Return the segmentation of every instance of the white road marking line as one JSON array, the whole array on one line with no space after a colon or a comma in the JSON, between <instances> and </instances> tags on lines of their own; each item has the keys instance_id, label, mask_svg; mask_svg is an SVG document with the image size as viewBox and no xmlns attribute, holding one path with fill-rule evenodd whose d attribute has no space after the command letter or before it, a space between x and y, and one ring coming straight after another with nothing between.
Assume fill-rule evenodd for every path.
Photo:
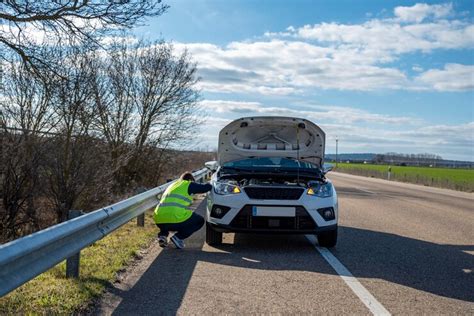
<instances>
[{"instance_id":1,"label":"white road marking line","mask_svg":"<svg viewBox=\"0 0 474 316\"><path fill-rule=\"evenodd\" d=\"M386 310L382 304L378 302L375 298L351 273L327 248L317 246L316 237L312 235L306 235L306 237L316 249L338 274L351 289L359 298L365 305L370 311L374 315L391 315L388 310Z\"/></svg>"},{"instance_id":2,"label":"white road marking line","mask_svg":"<svg viewBox=\"0 0 474 316\"><path fill-rule=\"evenodd\" d=\"M360 191L372 194L377 194L375 192L365 189L358 188Z\"/></svg>"},{"instance_id":3,"label":"white road marking line","mask_svg":"<svg viewBox=\"0 0 474 316\"><path fill-rule=\"evenodd\" d=\"M250 262L257 263L261 263L261 261L257 260L244 257L242 257L242 259Z\"/></svg>"}]
</instances>

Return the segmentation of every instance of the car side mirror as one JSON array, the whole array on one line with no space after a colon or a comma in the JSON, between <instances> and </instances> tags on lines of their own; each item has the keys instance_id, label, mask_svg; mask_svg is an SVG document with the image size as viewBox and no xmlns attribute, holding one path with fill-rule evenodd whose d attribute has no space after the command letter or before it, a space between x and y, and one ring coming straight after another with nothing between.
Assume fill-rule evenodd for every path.
<instances>
[{"instance_id":1,"label":"car side mirror","mask_svg":"<svg viewBox=\"0 0 474 316\"><path fill-rule=\"evenodd\" d=\"M209 169L210 171L215 172L217 170L218 166L218 162L216 161L209 161L204 163L205 167Z\"/></svg>"},{"instance_id":2,"label":"car side mirror","mask_svg":"<svg viewBox=\"0 0 474 316\"><path fill-rule=\"evenodd\" d=\"M333 170L333 166L331 165L329 166L324 166L323 169L323 173L326 174L331 171Z\"/></svg>"}]
</instances>

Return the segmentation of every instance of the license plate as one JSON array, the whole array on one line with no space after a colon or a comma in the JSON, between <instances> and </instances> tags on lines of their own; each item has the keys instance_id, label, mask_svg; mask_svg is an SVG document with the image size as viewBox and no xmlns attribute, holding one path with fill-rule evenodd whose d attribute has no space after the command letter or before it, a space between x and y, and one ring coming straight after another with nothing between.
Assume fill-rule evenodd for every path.
<instances>
[{"instance_id":1,"label":"license plate","mask_svg":"<svg viewBox=\"0 0 474 316\"><path fill-rule=\"evenodd\" d=\"M253 206L252 211L252 215L255 216L278 217L295 217L295 207L283 207L263 206Z\"/></svg>"}]
</instances>

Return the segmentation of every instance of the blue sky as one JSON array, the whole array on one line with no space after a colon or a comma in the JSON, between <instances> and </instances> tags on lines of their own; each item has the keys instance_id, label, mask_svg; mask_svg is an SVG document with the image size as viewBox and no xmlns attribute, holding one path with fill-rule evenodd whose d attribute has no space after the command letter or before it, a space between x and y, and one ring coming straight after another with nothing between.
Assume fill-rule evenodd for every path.
<instances>
[{"instance_id":1,"label":"blue sky","mask_svg":"<svg viewBox=\"0 0 474 316\"><path fill-rule=\"evenodd\" d=\"M147 25L134 29L135 34L150 39L163 39L174 42L177 53L186 47L197 63L201 80L199 87L202 91L202 107L209 113L198 140L200 147L217 147L217 132L229 121L238 117L256 115L283 115L305 117L320 125L327 133L327 153L334 153L336 135L340 140L340 151L345 152L373 152L434 153L450 159L474 160L474 49L473 1L431 2L401 1L249 1L202 1L179 0L164 2L171 6L166 15L148 20Z\"/></svg>"}]
</instances>

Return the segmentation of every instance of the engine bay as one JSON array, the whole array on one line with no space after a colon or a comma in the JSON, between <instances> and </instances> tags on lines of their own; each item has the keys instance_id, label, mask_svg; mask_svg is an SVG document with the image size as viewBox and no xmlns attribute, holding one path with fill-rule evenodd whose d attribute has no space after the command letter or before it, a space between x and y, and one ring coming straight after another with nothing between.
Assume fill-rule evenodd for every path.
<instances>
[{"instance_id":1,"label":"engine bay","mask_svg":"<svg viewBox=\"0 0 474 316\"><path fill-rule=\"evenodd\" d=\"M250 176L246 175L227 175L220 178L218 182L223 182L241 187L254 186L276 186L280 187L284 186L293 187L298 187L309 188L319 184L325 183L326 181L324 178L318 179L314 177L302 176L272 175L254 175Z\"/></svg>"}]
</instances>

